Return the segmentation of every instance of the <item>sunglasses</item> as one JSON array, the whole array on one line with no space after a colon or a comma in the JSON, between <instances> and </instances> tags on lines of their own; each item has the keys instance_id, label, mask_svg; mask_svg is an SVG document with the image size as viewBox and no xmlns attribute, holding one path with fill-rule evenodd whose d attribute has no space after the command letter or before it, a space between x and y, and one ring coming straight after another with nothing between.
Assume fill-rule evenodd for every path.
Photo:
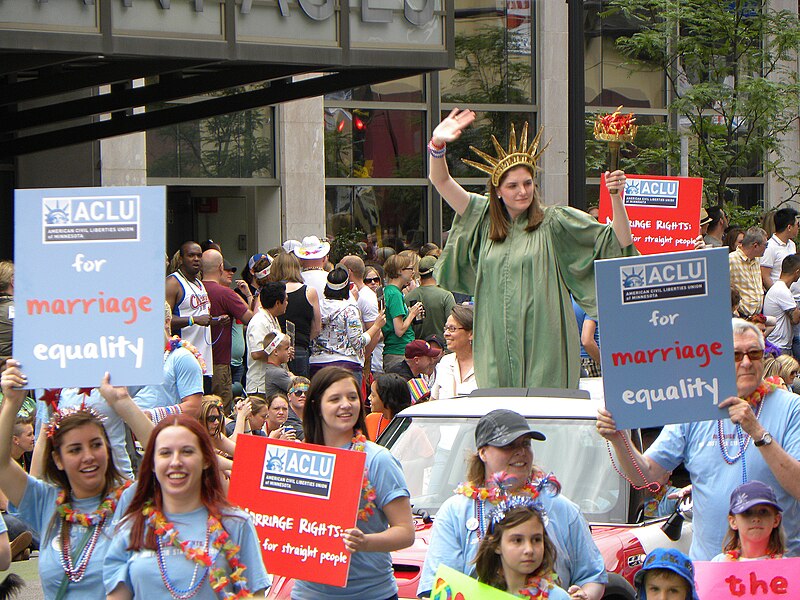
<instances>
[{"instance_id":1,"label":"sunglasses","mask_svg":"<svg viewBox=\"0 0 800 600\"><path fill-rule=\"evenodd\" d=\"M380 277L376 277L372 278L366 278L365 277L364 282L368 284L371 283L380 283Z\"/></svg>"},{"instance_id":2,"label":"sunglasses","mask_svg":"<svg viewBox=\"0 0 800 600\"><path fill-rule=\"evenodd\" d=\"M742 362L743 361L745 354L751 362L754 362L763 360L764 351L759 349L757 350L751 350L747 352L743 352L737 351L734 352L734 359L736 363Z\"/></svg>"},{"instance_id":3,"label":"sunglasses","mask_svg":"<svg viewBox=\"0 0 800 600\"><path fill-rule=\"evenodd\" d=\"M215 414L211 415L208 415L206 419L208 422L212 423L217 422L220 420L220 416Z\"/></svg>"},{"instance_id":4,"label":"sunglasses","mask_svg":"<svg viewBox=\"0 0 800 600\"><path fill-rule=\"evenodd\" d=\"M291 389L289 393L291 394L300 396L301 395L307 395L308 388L299 388L295 389Z\"/></svg>"}]
</instances>

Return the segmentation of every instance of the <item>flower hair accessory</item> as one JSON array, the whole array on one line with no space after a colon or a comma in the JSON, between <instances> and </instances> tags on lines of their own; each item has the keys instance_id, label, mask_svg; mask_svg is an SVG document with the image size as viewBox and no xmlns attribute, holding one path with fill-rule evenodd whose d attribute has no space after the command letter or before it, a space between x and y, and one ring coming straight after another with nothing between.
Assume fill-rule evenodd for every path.
<instances>
[{"instance_id":1,"label":"flower hair accessory","mask_svg":"<svg viewBox=\"0 0 800 600\"><path fill-rule=\"evenodd\" d=\"M548 143L542 149L538 150L543 129L542 127L528 147L527 141L528 135L528 123L525 122L520 138L520 142L517 146L515 129L513 123L511 126L508 150L503 149L494 135L490 136L498 156L494 157L472 146L469 148L481 158L485 160L486 164L465 159L461 159L464 163L480 170L490 175L492 185L497 187L503 174L510 169L519 166L527 166L535 172L538 159L547 147Z\"/></svg>"},{"instance_id":2,"label":"flower hair accessory","mask_svg":"<svg viewBox=\"0 0 800 600\"><path fill-rule=\"evenodd\" d=\"M532 510L538 513L544 522L546 517L546 513L542 504L537 498L525 495L514 495L508 497L495 506L489 514L489 519L488 532L493 533L495 525L501 522L506 516L511 511L518 508L524 508Z\"/></svg>"},{"instance_id":3,"label":"flower hair accessory","mask_svg":"<svg viewBox=\"0 0 800 600\"><path fill-rule=\"evenodd\" d=\"M47 437L51 439L56 435L64 419L82 413L89 415L101 423L105 421L106 417L84 403L77 407L72 407L63 409L56 409L50 421L47 426Z\"/></svg>"}]
</instances>

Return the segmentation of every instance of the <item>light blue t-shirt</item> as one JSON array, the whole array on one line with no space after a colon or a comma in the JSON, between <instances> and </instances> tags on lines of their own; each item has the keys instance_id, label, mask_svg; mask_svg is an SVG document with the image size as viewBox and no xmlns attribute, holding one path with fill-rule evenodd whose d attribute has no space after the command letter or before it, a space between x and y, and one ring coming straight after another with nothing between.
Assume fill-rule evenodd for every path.
<instances>
[{"instance_id":1,"label":"light blue t-shirt","mask_svg":"<svg viewBox=\"0 0 800 600\"><path fill-rule=\"evenodd\" d=\"M603 558L593 540L588 525L576 505L561 495L553 496L543 492L539 497L547 515L545 529L557 552L556 571L563 587L567 588L572 585L583 585L590 582L606 584L607 578ZM480 542L478 531L467 529L467 522L475 516L475 501L462 495L454 495L445 501L435 516L430 542L417 591L418 595L429 594L433 586L435 573L441 563L472 577L476 575L474 562ZM485 510L490 511L493 505L484 502Z\"/></svg>"},{"instance_id":2,"label":"light blue t-shirt","mask_svg":"<svg viewBox=\"0 0 800 600\"><path fill-rule=\"evenodd\" d=\"M180 347L170 353L164 364L164 382L160 385L149 385L142 388L134 398L135 403L142 409L148 409L171 406L181 403L182 399L193 394L203 393L203 376L200 364L192 353L184 348Z\"/></svg>"},{"instance_id":3,"label":"light blue t-shirt","mask_svg":"<svg viewBox=\"0 0 800 600\"><path fill-rule=\"evenodd\" d=\"M690 553L691 560L710 560L722 550L723 539L728 529L729 498L732 491L742 483L742 463L740 459L732 465L727 464L723 458L718 438L718 421L705 421L666 426L645 455L670 472L683 461L691 477L693 505L693 537ZM785 451L796 459L800 459L800 396L778 389L765 397L759 421ZM771 486L776 492L778 503L783 509L783 522L787 544L786 556L800 556L800 502L783 489L751 440L745 452L748 480L759 480ZM739 452L739 443L735 434L735 427L728 418L722 422L728 456L736 456Z\"/></svg>"},{"instance_id":4,"label":"light blue t-shirt","mask_svg":"<svg viewBox=\"0 0 800 600\"><path fill-rule=\"evenodd\" d=\"M105 417L103 424L112 450L115 466L128 479L134 479L130 458L126 450L126 426L123 420L108 404L102 396L97 388L92 389L89 397L78 393L78 388L64 388L61 392L59 402L59 408L79 407L85 401L86 405L92 408Z\"/></svg>"},{"instance_id":5,"label":"light blue t-shirt","mask_svg":"<svg viewBox=\"0 0 800 600\"><path fill-rule=\"evenodd\" d=\"M7 527L5 523L4 519L0 518L0 534L7 533Z\"/></svg>"},{"instance_id":6,"label":"light blue t-shirt","mask_svg":"<svg viewBox=\"0 0 800 600\"><path fill-rule=\"evenodd\" d=\"M60 533L61 519L57 519L51 529L55 512L55 503L60 488L32 477L28 476L26 489L19 507L19 515L41 538L39 561L39 574L45 598L54 598L64 576L64 570L60 564L61 554ZM76 583L70 582L67 589L65 600L105 600L106 596L103 586L103 562L121 512L119 504L112 519L107 519L102 529L82 580ZM90 513L97 509L103 498L99 495L91 498L71 501L72 508L80 512ZM73 523L70 528L70 547L73 552L85 536L87 528Z\"/></svg>"},{"instance_id":7,"label":"light blue t-shirt","mask_svg":"<svg viewBox=\"0 0 800 600\"><path fill-rule=\"evenodd\" d=\"M391 554L387 552L357 552L350 555L351 564L346 588L301 581L296 581L290 597L294 600L316 600L334 598L342 598L364 600L385 600L398 592L392 565ZM371 442L365 442L366 460L365 466L368 471L368 477L377 494L374 513L365 521L359 520L355 526L365 533L377 533L385 531L389 525L382 508L397 498L410 496L400 464L385 448Z\"/></svg>"},{"instance_id":8,"label":"light blue t-shirt","mask_svg":"<svg viewBox=\"0 0 800 600\"><path fill-rule=\"evenodd\" d=\"M170 597L161 578L156 551L146 550L135 552L127 550L130 540L130 521L124 521L107 552L104 567L103 580L105 592L110 594L121 582L134 593L132 597L151 600ZM237 509L227 509L222 524L234 543L240 546L239 559L247 567L243 574L247 581L247 588L252 592L270 587L271 580L264 566L258 538L248 515ZM178 514L166 513L165 517L173 524L179 533L179 540L189 541L193 547L205 546L208 512L204 506L191 512ZM189 590L196 563L187 559L181 550L170 546L164 546L163 555L168 579L177 590ZM217 600L217 596L210 587L208 575L201 566L197 571L197 578L203 578L198 593L192 597L198 600ZM218 533L212 535L208 551L214 562L213 568L223 568L228 576L231 570L223 553L213 547L213 539ZM228 592L234 591L230 584L224 589Z\"/></svg>"}]
</instances>

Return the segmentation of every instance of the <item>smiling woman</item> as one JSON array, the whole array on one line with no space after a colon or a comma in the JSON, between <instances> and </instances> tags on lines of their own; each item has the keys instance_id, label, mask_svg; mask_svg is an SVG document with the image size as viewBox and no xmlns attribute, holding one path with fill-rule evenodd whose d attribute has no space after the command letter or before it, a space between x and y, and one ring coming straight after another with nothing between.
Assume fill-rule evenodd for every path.
<instances>
[{"instance_id":1,"label":"smiling woman","mask_svg":"<svg viewBox=\"0 0 800 600\"><path fill-rule=\"evenodd\" d=\"M197 420L185 414L163 419L154 429L143 456L138 485L121 525L120 534L115 537L107 554L104 573L104 585L109 599L152 598L164 597L167 592L173 597L192 597L205 600L216 599L218 592L226 597L262 593L271 584L263 564L255 530L246 513L230 505L225 498L211 438Z\"/></svg>"},{"instance_id":2,"label":"smiling woman","mask_svg":"<svg viewBox=\"0 0 800 600\"><path fill-rule=\"evenodd\" d=\"M303 426L307 442L364 452L366 457L361 499L356 526L342 533L343 549L351 553L348 580L344 588L301 581L297 581L292 591L293 600L316 600L320 598L358 598L362 600L383 600L396 596L397 589L390 552L410 546L415 539L408 490L399 462L384 448L366 440L362 401L356 379L350 370L337 367L325 367L313 377L307 394Z\"/></svg>"}]
</instances>

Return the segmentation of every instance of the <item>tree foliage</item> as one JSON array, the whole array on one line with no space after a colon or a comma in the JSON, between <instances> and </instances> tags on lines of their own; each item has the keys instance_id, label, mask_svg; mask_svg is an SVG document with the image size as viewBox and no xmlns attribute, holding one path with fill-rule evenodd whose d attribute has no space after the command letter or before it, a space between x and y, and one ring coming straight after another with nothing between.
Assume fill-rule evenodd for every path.
<instances>
[{"instance_id":1,"label":"tree foliage","mask_svg":"<svg viewBox=\"0 0 800 600\"><path fill-rule=\"evenodd\" d=\"M765 0L609 0L606 15L622 13L633 25L635 33L617 39L616 44L630 69L657 68L663 71L670 83L671 96L667 109L678 119L678 132L665 130L661 149L676 172L680 159L680 133L685 131L690 137L689 174L705 178L705 197L711 204L722 204L730 195L729 179L736 177L773 174L786 183L792 196L799 194L798 166L782 155L781 138L796 122L800 96L796 66L800 40L800 24L796 15L788 11L774 9Z\"/></svg>"}]
</instances>

